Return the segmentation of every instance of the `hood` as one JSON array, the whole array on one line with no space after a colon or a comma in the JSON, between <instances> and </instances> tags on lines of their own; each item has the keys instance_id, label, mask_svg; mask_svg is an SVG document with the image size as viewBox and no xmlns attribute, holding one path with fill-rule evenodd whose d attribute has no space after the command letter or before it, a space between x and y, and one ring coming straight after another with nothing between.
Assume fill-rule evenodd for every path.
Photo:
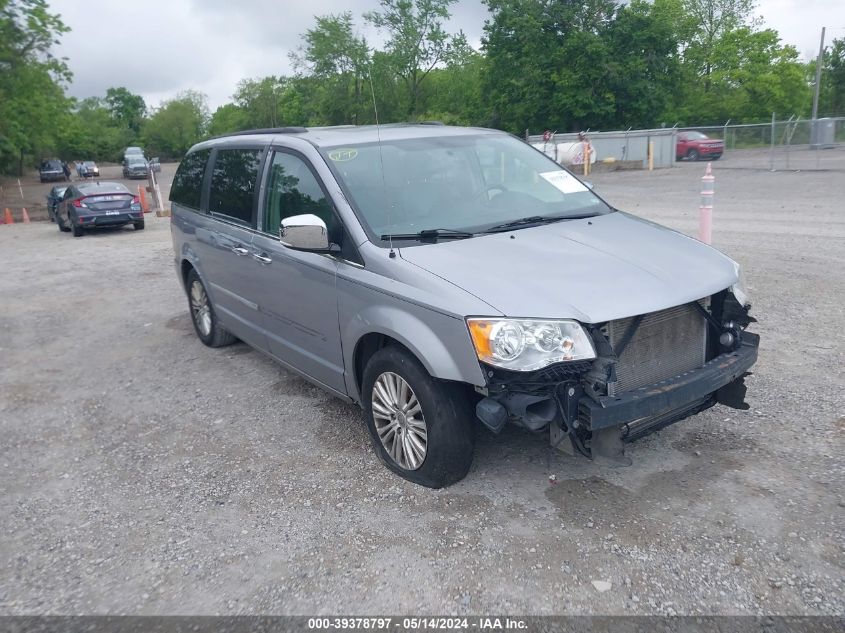
<instances>
[{"instance_id":1,"label":"hood","mask_svg":"<svg viewBox=\"0 0 845 633\"><path fill-rule=\"evenodd\" d=\"M737 281L736 265L731 259L705 244L670 229L618 212L586 219L563 221L547 225L466 239L399 249L402 258L463 289L505 315L514 317L573 318L586 323L595 323L652 312L697 300L723 290Z\"/></svg>"}]
</instances>

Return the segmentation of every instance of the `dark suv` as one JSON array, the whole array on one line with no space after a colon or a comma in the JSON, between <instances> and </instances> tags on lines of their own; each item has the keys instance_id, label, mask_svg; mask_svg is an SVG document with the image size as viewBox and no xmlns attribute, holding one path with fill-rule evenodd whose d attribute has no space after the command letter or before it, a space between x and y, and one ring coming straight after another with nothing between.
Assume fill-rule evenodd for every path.
<instances>
[{"instance_id":1,"label":"dark suv","mask_svg":"<svg viewBox=\"0 0 845 633\"><path fill-rule=\"evenodd\" d=\"M49 160L42 161L39 171L40 181L42 183L54 181L68 181L69 179L65 171L62 161L55 159L51 159Z\"/></svg>"},{"instance_id":2,"label":"dark suv","mask_svg":"<svg viewBox=\"0 0 845 633\"><path fill-rule=\"evenodd\" d=\"M716 404L743 407L743 376L756 360L758 337L745 329L752 320L736 263L704 243L613 209L566 169L522 141L499 131L434 125L397 125L311 129L295 128L237 134L200 143L182 160L171 187L172 231L176 269L186 291L194 328L202 343L215 348L241 339L329 392L361 406L376 452L387 466L405 478L427 486L444 486L465 476L472 462L476 420L497 434L508 422L546 435L555 447L615 464L625 464L624 443Z\"/></svg>"}]
</instances>

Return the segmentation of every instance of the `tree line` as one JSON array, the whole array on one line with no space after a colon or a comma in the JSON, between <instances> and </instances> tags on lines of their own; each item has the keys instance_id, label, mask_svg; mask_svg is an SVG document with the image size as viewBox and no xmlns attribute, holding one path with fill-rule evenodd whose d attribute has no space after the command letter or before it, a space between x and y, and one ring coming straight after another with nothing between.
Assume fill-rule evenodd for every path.
<instances>
[{"instance_id":1,"label":"tree line","mask_svg":"<svg viewBox=\"0 0 845 633\"><path fill-rule=\"evenodd\" d=\"M771 115L808 117L811 108L815 63L802 63L794 46L782 43L776 30L763 28L752 0L634 0L622 6L611 0L485 0L488 10L479 51L471 47L463 33L447 32L452 0L379 0L378 7L357 19L351 12L317 17L290 56L292 74L240 80L229 102L210 112L205 95L195 91L182 92L154 109L124 87L109 88L105 95L76 100L64 93L71 78L66 62L50 52L68 28L43 0L0 0L0 171L11 172L52 154L67 159L119 160L126 145L143 145L150 155L176 159L203 137L251 128L361 124L398 121L437 120L451 124L495 127L516 133L549 129L564 131L716 124L767 120ZM845 38L839 38L825 49L819 115L845 115ZM384 44L374 48L358 33L364 24L378 29Z\"/></svg>"}]
</instances>

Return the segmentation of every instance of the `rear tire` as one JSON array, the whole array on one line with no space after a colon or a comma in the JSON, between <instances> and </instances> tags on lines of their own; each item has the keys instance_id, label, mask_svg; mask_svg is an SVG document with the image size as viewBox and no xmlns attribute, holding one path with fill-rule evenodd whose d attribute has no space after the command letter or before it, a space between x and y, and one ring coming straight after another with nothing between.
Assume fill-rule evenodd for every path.
<instances>
[{"instance_id":1,"label":"rear tire","mask_svg":"<svg viewBox=\"0 0 845 633\"><path fill-rule=\"evenodd\" d=\"M71 229L72 227L72 232L74 237L79 237L83 236L84 232L83 228L73 223L72 222Z\"/></svg>"},{"instance_id":2,"label":"rear tire","mask_svg":"<svg viewBox=\"0 0 845 633\"><path fill-rule=\"evenodd\" d=\"M145 222L146 221L143 220L136 222L133 223L134 229L140 231L140 230L144 230L145 226Z\"/></svg>"},{"instance_id":3,"label":"rear tire","mask_svg":"<svg viewBox=\"0 0 845 633\"><path fill-rule=\"evenodd\" d=\"M687 159L691 161L698 161L699 159L699 153L698 151L694 149L690 149L687 153Z\"/></svg>"},{"instance_id":4,"label":"rear tire","mask_svg":"<svg viewBox=\"0 0 845 633\"><path fill-rule=\"evenodd\" d=\"M237 339L220 325L203 283L194 269L190 269L186 281L189 309L196 334L203 344L214 348L233 344Z\"/></svg>"},{"instance_id":5,"label":"rear tire","mask_svg":"<svg viewBox=\"0 0 845 633\"><path fill-rule=\"evenodd\" d=\"M370 432L377 455L387 467L405 479L430 488L441 488L457 482L465 477L472 464L474 447L474 422L470 402L460 385L433 379L416 358L404 349L394 346L387 346L377 351L367 363L362 379L362 398L365 421Z\"/></svg>"},{"instance_id":6,"label":"rear tire","mask_svg":"<svg viewBox=\"0 0 845 633\"><path fill-rule=\"evenodd\" d=\"M57 213L56 216L56 223L58 227L58 229L62 232L69 232L71 229L65 225L65 224L62 218Z\"/></svg>"}]
</instances>

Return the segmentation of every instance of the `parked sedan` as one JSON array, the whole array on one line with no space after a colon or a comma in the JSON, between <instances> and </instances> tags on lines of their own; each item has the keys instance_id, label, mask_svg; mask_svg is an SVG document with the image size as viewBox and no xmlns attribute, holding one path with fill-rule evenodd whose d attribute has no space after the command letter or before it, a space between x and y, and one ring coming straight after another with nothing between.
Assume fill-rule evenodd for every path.
<instances>
[{"instance_id":1,"label":"parked sedan","mask_svg":"<svg viewBox=\"0 0 845 633\"><path fill-rule=\"evenodd\" d=\"M139 198L131 193L123 184L114 182L87 182L68 187L57 210L56 221L60 231L67 232L72 231L75 237L81 237L86 229L122 226L131 223L136 230L144 230L144 218Z\"/></svg>"},{"instance_id":2,"label":"parked sedan","mask_svg":"<svg viewBox=\"0 0 845 633\"><path fill-rule=\"evenodd\" d=\"M47 197L47 206L49 218L51 222L55 222L56 218L57 208L61 201L67 188L66 184L65 186L54 186L51 190Z\"/></svg>"},{"instance_id":3,"label":"parked sedan","mask_svg":"<svg viewBox=\"0 0 845 633\"><path fill-rule=\"evenodd\" d=\"M52 181L67 181L68 179L61 161L56 159L42 161L39 170L40 182L44 183Z\"/></svg>"},{"instance_id":4,"label":"parked sedan","mask_svg":"<svg viewBox=\"0 0 845 633\"><path fill-rule=\"evenodd\" d=\"M712 139L703 133L695 131L686 131L678 134L676 146L676 159L680 160L684 159L693 160L705 159L710 160L716 160L721 157L724 152L724 141L720 139Z\"/></svg>"},{"instance_id":5,"label":"parked sedan","mask_svg":"<svg viewBox=\"0 0 845 633\"><path fill-rule=\"evenodd\" d=\"M99 169L95 162L91 161L83 161L82 172L83 177L90 178L99 177L100 173Z\"/></svg>"}]
</instances>

